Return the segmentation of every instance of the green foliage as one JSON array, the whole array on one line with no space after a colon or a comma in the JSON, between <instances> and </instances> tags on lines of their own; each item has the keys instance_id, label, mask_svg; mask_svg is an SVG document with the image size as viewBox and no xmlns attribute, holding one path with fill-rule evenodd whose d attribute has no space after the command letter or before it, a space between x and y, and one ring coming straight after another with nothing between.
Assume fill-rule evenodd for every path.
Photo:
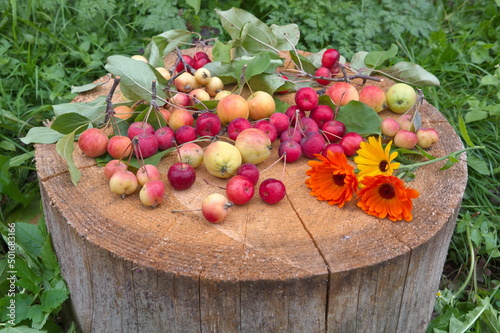
<instances>
[{"instance_id":1,"label":"green foliage","mask_svg":"<svg viewBox=\"0 0 500 333\"><path fill-rule=\"evenodd\" d=\"M64 302L68 299L69 291L61 275L60 267L52 248L51 240L42 218L38 225L22 222L12 222L7 225L0 224L2 238L0 242L4 244L0 253L0 291L3 296L0 300L0 321L7 324L6 328L0 330L0 332L12 332L15 325L20 331L31 332L64 332L56 323ZM11 311L12 306L15 305L15 311Z\"/></svg>"}]
</instances>

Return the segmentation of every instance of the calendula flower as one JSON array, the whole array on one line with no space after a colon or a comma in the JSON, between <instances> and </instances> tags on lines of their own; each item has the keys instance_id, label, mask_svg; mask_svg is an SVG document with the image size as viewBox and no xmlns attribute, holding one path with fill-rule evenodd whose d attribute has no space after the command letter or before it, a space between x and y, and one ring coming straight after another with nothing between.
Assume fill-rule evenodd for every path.
<instances>
[{"instance_id":1,"label":"calendula flower","mask_svg":"<svg viewBox=\"0 0 500 333\"><path fill-rule=\"evenodd\" d=\"M391 221L397 221L403 219L406 221L412 221L412 199L419 197L419 192L413 189L406 188L402 180L395 176L378 175L376 176L365 176L361 182L363 186L358 193L358 203L356 204L368 214L382 218L388 217Z\"/></svg>"},{"instance_id":2,"label":"calendula flower","mask_svg":"<svg viewBox=\"0 0 500 333\"><path fill-rule=\"evenodd\" d=\"M358 180L361 181L366 176L374 176L382 174L385 175L392 175L395 169L399 168L400 164L396 162L392 163L393 160L398 156L397 152L390 153L392 141L388 143L385 149L382 147L381 138L368 137L368 142L361 142L360 147L357 151L357 156L353 157L358 169L359 169L358 176Z\"/></svg>"},{"instance_id":3,"label":"calendula flower","mask_svg":"<svg viewBox=\"0 0 500 333\"><path fill-rule=\"evenodd\" d=\"M318 200L326 201L331 205L337 204L339 207L343 207L346 202L351 200L358 188L358 181L354 171L354 167L348 164L347 158L345 154L337 152L333 153L329 151L327 157L320 155L314 155L319 161L312 160L307 163L312 168L305 172L309 177L305 182L307 186L311 189L310 195L317 197Z\"/></svg>"}]
</instances>

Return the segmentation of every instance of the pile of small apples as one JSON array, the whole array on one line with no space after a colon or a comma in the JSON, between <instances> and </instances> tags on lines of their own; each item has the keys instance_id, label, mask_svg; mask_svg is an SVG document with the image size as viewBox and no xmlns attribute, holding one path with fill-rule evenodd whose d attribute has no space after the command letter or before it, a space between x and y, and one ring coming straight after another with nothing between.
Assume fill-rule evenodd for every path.
<instances>
[{"instance_id":1,"label":"pile of small apples","mask_svg":"<svg viewBox=\"0 0 500 333\"><path fill-rule=\"evenodd\" d=\"M290 105L284 113L277 113L274 98L265 91L255 91L247 98L224 89L224 83L199 64L211 62L205 52L197 52L195 57L183 56L183 61L179 61L174 72L161 68L156 69L168 80L172 80L176 88L175 92L164 106L153 110L164 118L167 125L156 129L146 120L132 122L124 135L116 134L109 137L103 129L89 128L79 136L78 144L83 153L90 157L97 157L107 153L113 158L104 168L104 174L109 183L111 191L123 197L139 191L140 200L144 205L154 207L164 202L166 189L157 166L143 163L145 159L154 155L159 151L172 150L179 160L169 167L166 177L172 189L178 191L189 189L196 182L196 168L203 165L211 175L228 180L225 189L225 196L218 193L209 194L203 201L200 209L207 222L218 223L225 219L231 206L247 204L253 197L260 178L260 172L257 166L269 158L273 142L279 140L278 157L286 163L293 163L303 156L312 160L317 153L326 156L328 151L345 153L348 157L354 155L363 140L362 136L354 132L346 132L346 125L335 119L338 111L319 103L318 91L310 87L301 87L295 94L295 105ZM394 85L386 93L379 87L367 84L359 91L349 82L336 82L327 87L325 92L338 107L345 105L352 100L360 101L379 112L388 106L392 111L404 113L415 104L416 97L414 88ZM276 204L286 196L286 187L282 181L274 178L267 178L258 185L259 196L268 204ZM407 144L410 130L401 127L397 121L389 118L382 122L382 134L394 137L395 145L411 149ZM322 72L315 74L328 78L339 70L337 50L331 49L325 52L322 59ZM124 120L134 114L134 108L123 106L114 107L115 116ZM190 108L213 99L218 101L215 112ZM136 173L130 171L127 161L134 154L141 166ZM430 133L430 129L418 129L417 133ZM387 132L394 129L394 123L400 126L397 131ZM422 141L418 145L425 148L426 144ZM413 98L407 87L413 92Z\"/></svg>"}]
</instances>

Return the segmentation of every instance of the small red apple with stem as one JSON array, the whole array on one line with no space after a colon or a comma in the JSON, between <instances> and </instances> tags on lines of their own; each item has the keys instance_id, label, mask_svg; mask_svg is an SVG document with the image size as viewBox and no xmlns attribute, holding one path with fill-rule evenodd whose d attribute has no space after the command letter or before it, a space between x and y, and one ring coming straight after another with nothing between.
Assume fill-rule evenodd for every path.
<instances>
[{"instance_id":1,"label":"small red apple with stem","mask_svg":"<svg viewBox=\"0 0 500 333\"><path fill-rule=\"evenodd\" d=\"M247 178L255 185L257 184L260 177L260 172L258 168L255 164L251 163L243 163L237 170L237 175L245 176Z\"/></svg>"},{"instance_id":2,"label":"small red apple with stem","mask_svg":"<svg viewBox=\"0 0 500 333\"><path fill-rule=\"evenodd\" d=\"M251 180L244 176L240 175L236 175L231 177L227 183L226 188L226 193L228 200L232 202L237 205L242 205L246 203L251 200L254 194L254 185Z\"/></svg>"},{"instance_id":3,"label":"small red apple with stem","mask_svg":"<svg viewBox=\"0 0 500 333\"><path fill-rule=\"evenodd\" d=\"M125 171L119 170L114 173L110 178L109 183L110 189L113 193L118 194L123 198L127 195L134 193L138 187L138 182L136 176L133 172L129 171Z\"/></svg>"},{"instance_id":4,"label":"small red apple with stem","mask_svg":"<svg viewBox=\"0 0 500 333\"><path fill-rule=\"evenodd\" d=\"M113 159L107 163L103 169L106 180L110 180L111 176L116 172L120 170L123 171L127 171L128 168L126 164L121 160L117 159Z\"/></svg>"},{"instance_id":5,"label":"small red apple with stem","mask_svg":"<svg viewBox=\"0 0 500 333\"><path fill-rule=\"evenodd\" d=\"M142 203L147 206L155 207L160 204L164 202L165 198L165 186L163 181L159 180L151 180L144 184L139 193L139 196Z\"/></svg>"},{"instance_id":6,"label":"small red apple with stem","mask_svg":"<svg viewBox=\"0 0 500 333\"><path fill-rule=\"evenodd\" d=\"M219 223L225 220L228 214L228 209L234 205L223 195L218 193L214 193L205 197L202 203L202 207L201 208L202 214L207 221L213 223Z\"/></svg>"},{"instance_id":7,"label":"small red apple with stem","mask_svg":"<svg viewBox=\"0 0 500 333\"><path fill-rule=\"evenodd\" d=\"M161 175L157 167L153 165L149 164L147 164L140 167L137 172L136 175L138 182L138 184L142 186L148 182L154 180L156 180L161 179Z\"/></svg>"},{"instance_id":8,"label":"small red apple with stem","mask_svg":"<svg viewBox=\"0 0 500 333\"><path fill-rule=\"evenodd\" d=\"M110 138L107 145L107 153L115 159L125 159L131 154L132 150L132 141L128 136L116 135Z\"/></svg>"},{"instance_id":9,"label":"small red apple with stem","mask_svg":"<svg viewBox=\"0 0 500 333\"><path fill-rule=\"evenodd\" d=\"M259 194L263 201L269 204L275 204L281 201L285 197L286 193L286 188L283 182L277 179L271 178L267 178L269 179L264 180L259 187Z\"/></svg>"},{"instance_id":10,"label":"small red apple with stem","mask_svg":"<svg viewBox=\"0 0 500 333\"><path fill-rule=\"evenodd\" d=\"M296 105L302 110L305 111L309 111L313 109L317 104L318 106L319 97L317 93L313 88L309 87L303 87L296 91L295 100Z\"/></svg>"},{"instance_id":11,"label":"small red apple with stem","mask_svg":"<svg viewBox=\"0 0 500 333\"><path fill-rule=\"evenodd\" d=\"M97 157L103 155L107 152L107 147L109 139L100 129L94 128L90 128L82 132L78 140L78 146L86 156L93 157Z\"/></svg>"}]
</instances>

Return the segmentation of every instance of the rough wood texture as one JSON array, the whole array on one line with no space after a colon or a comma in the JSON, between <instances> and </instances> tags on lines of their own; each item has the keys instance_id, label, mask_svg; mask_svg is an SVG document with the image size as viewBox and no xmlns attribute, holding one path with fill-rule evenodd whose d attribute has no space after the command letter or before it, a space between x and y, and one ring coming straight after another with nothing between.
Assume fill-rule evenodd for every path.
<instances>
[{"instance_id":1,"label":"rough wood texture","mask_svg":"<svg viewBox=\"0 0 500 333\"><path fill-rule=\"evenodd\" d=\"M85 332L396 332L424 332L430 318L448 246L467 179L465 155L448 171L439 171L442 162L420 168L411 186L422 194L414 203L414 221L396 223L366 215L351 202L341 209L310 197L305 184L306 158L288 165L283 178L287 187L287 197L275 206L266 205L256 196L246 205L233 208L225 221L217 225L206 223L199 212L171 213L171 209L197 209L206 193L224 192L205 183L204 179L221 186L227 182L208 175L203 166L198 168L196 183L191 189L179 192L168 189L166 202L156 209L143 206L136 194L122 199L110 192L101 168L75 148L75 161L83 175L77 187L72 184L64 160L56 153L55 145L37 145L36 159L47 224L65 277L71 291L71 301L80 328ZM442 140L429 151L439 157L462 148L461 142L450 125L435 108L426 103L422 111L424 123L437 129ZM108 91L108 83L90 94L82 94L77 100L89 100ZM278 164L266 172L263 177L282 178L282 167ZM174 156L163 159L158 167L164 176L169 166L177 161ZM258 167L262 170L276 160L277 148L275 144L272 157Z\"/></svg>"}]
</instances>

